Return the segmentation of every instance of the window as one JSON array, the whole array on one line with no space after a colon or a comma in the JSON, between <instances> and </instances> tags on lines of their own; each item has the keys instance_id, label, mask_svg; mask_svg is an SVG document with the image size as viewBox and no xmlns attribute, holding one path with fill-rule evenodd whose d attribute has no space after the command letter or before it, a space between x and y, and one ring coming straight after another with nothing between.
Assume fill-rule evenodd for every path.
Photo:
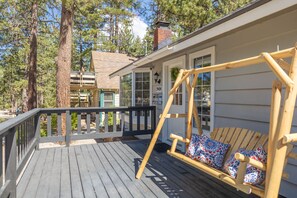
<instances>
[{"instance_id":1,"label":"window","mask_svg":"<svg viewBox=\"0 0 297 198\"><path fill-rule=\"evenodd\" d=\"M211 117L211 72L207 72L205 73L199 74L195 88L194 96L194 100L197 106L199 115L200 116L202 129L205 130L209 131L210 130L211 122L212 122ZM207 67L211 65L211 55L204 55L206 56L202 56L194 58L193 61L194 68L200 68ZM195 127L197 128L195 122L193 122Z\"/></svg>"},{"instance_id":2,"label":"window","mask_svg":"<svg viewBox=\"0 0 297 198\"><path fill-rule=\"evenodd\" d=\"M150 72L139 72L135 73L135 106L149 106L150 104Z\"/></svg>"},{"instance_id":3,"label":"window","mask_svg":"<svg viewBox=\"0 0 297 198\"><path fill-rule=\"evenodd\" d=\"M174 95L173 103L171 104L176 105L183 105L183 89L182 91L183 87L182 84L181 84ZM170 89L174 86L175 82L176 79L174 79L170 78L171 82L170 81L171 85Z\"/></svg>"},{"instance_id":4,"label":"window","mask_svg":"<svg viewBox=\"0 0 297 198\"><path fill-rule=\"evenodd\" d=\"M128 74L123 76L121 76L120 83L120 105L123 106L132 106L132 73Z\"/></svg>"},{"instance_id":5,"label":"window","mask_svg":"<svg viewBox=\"0 0 297 198\"><path fill-rule=\"evenodd\" d=\"M113 101L113 92L105 92L104 95L104 107L113 107L114 106Z\"/></svg>"}]
</instances>

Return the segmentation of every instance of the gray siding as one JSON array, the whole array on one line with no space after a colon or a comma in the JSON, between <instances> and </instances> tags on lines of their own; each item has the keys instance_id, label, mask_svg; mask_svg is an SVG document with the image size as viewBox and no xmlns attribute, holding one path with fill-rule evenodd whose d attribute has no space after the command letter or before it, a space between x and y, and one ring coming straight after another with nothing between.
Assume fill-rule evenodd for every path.
<instances>
[{"instance_id":1,"label":"gray siding","mask_svg":"<svg viewBox=\"0 0 297 198\"><path fill-rule=\"evenodd\" d=\"M261 64L250 67L226 71L216 72L215 77L215 127L224 127L231 126L247 128L265 133L269 131L269 124L271 93L271 89L272 81L276 78L266 64ZM228 35L223 38L219 39L215 42L216 48L216 63L221 63L251 56L257 55L264 51L276 51L278 45L281 50L293 46L297 41L297 11L295 10L260 23L238 31ZM295 197L297 190L297 162L293 160L289 160L285 170L289 175L289 179L282 182L281 189L281 194L288 197ZM297 111L295 111L292 131L297 131Z\"/></svg>"}]
</instances>

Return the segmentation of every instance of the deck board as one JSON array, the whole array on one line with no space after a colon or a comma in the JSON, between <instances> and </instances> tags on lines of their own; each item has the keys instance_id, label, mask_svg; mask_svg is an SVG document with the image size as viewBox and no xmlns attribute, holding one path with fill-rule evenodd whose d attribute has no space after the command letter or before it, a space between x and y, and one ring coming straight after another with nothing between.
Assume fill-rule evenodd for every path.
<instances>
[{"instance_id":1,"label":"deck board","mask_svg":"<svg viewBox=\"0 0 297 198\"><path fill-rule=\"evenodd\" d=\"M252 197L239 192L223 183L212 178L188 165L173 158L164 153L153 152L148 164L140 181L134 178L146 150L148 141L138 140L135 141L112 142L57 148L51 148L35 151L24 173L17 186L17 193L18 197L61 197L65 198L72 197L141 197L195 197L199 198L226 197Z\"/></svg>"}]
</instances>

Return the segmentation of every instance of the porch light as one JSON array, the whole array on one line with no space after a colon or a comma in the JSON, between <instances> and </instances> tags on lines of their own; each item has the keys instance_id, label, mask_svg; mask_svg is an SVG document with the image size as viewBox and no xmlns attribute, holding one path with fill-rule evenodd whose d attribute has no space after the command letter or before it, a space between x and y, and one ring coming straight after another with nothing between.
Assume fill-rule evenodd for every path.
<instances>
[{"instance_id":1,"label":"porch light","mask_svg":"<svg viewBox=\"0 0 297 198\"><path fill-rule=\"evenodd\" d=\"M154 77L155 83L161 84L159 83L161 83L161 79L158 77L160 77L159 73L155 72Z\"/></svg>"}]
</instances>

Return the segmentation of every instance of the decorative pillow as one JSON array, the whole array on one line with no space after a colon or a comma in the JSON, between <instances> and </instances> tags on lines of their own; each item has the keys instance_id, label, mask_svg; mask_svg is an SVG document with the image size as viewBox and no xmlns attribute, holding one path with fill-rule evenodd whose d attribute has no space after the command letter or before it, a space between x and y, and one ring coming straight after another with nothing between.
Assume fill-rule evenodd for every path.
<instances>
[{"instance_id":1,"label":"decorative pillow","mask_svg":"<svg viewBox=\"0 0 297 198\"><path fill-rule=\"evenodd\" d=\"M187 156L191 158L193 158L195 154L196 149L199 144L200 138L200 136L196 134L192 134L191 140L187 150L185 154Z\"/></svg>"},{"instance_id":2,"label":"decorative pillow","mask_svg":"<svg viewBox=\"0 0 297 198\"><path fill-rule=\"evenodd\" d=\"M248 150L241 148L239 149L234 153L232 153L224 165L223 170L227 173L233 178L236 178L238 169L240 162L240 161L235 159L235 153L241 153L242 154L246 156L259 161L263 163L267 163L267 154L264 150L262 146L261 146L254 150ZM254 185L258 185L262 183L265 179L265 171L256 168L248 164L246 170L246 174L244 178L244 182L247 183Z\"/></svg>"},{"instance_id":3,"label":"decorative pillow","mask_svg":"<svg viewBox=\"0 0 297 198\"><path fill-rule=\"evenodd\" d=\"M192 158L193 159L200 161L209 165L215 168L219 169L221 168L223 164L224 158L230 146L229 144L225 144L211 139L204 135L199 136L197 135L192 135L191 144L190 142L189 148L186 154L188 156Z\"/></svg>"}]
</instances>

